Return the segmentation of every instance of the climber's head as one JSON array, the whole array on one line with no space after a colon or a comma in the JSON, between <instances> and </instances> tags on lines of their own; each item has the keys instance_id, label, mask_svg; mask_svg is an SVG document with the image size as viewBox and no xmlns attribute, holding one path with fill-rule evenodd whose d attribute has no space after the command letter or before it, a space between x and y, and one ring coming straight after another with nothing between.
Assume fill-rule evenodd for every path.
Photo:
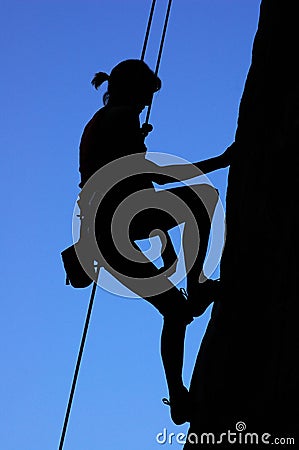
<instances>
[{"instance_id":1,"label":"climber's head","mask_svg":"<svg viewBox=\"0 0 299 450\"><path fill-rule=\"evenodd\" d=\"M159 78L142 60L130 59L121 62L113 68L110 75L103 72L96 73L92 81L92 83L96 89L105 81L108 81L108 88L103 98L104 104L108 104L116 106L123 106L125 105L141 107L141 109L150 104L153 94L161 88L161 81Z\"/></svg>"}]
</instances>

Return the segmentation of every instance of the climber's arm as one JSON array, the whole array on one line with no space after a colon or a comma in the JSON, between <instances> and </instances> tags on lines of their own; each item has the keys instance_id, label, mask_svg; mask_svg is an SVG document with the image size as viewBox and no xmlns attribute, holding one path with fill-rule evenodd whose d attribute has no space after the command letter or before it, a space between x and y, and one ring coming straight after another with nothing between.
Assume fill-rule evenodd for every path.
<instances>
[{"instance_id":1,"label":"climber's arm","mask_svg":"<svg viewBox=\"0 0 299 450\"><path fill-rule=\"evenodd\" d=\"M207 173L223 168L227 167L231 163L234 153L236 149L236 144L234 143L226 149L225 152L218 156L201 161L196 163L172 165L166 166L159 166L155 165L156 169L156 172L153 178L153 181L159 184L164 184L174 182L187 180L201 175Z\"/></svg>"}]
</instances>

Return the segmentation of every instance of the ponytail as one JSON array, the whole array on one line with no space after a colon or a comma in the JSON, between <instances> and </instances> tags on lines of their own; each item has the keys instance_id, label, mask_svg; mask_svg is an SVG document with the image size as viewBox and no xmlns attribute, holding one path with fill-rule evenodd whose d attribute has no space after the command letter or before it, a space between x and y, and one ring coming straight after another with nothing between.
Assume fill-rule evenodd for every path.
<instances>
[{"instance_id":1,"label":"ponytail","mask_svg":"<svg viewBox=\"0 0 299 450\"><path fill-rule=\"evenodd\" d=\"M95 74L91 82L91 84L96 88L94 89L98 89L104 82L109 80L109 76L107 73L103 72L99 72Z\"/></svg>"}]
</instances>

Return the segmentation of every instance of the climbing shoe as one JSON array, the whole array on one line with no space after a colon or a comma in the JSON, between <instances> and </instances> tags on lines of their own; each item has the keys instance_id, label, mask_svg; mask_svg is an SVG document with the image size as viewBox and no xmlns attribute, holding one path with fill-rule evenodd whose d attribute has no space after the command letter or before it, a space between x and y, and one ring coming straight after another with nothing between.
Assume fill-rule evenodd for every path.
<instances>
[{"instance_id":1,"label":"climbing shoe","mask_svg":"<svg viewBox=\"0 0 299 450\"><path fill-rule=\"evenodd\" d=\"M188 296L187 297L190 309L194 317L201 316L206 310L211 303L217 300L219 293L220 283L219 279L215 280L209 279L205 281L192 286L188 290L188 294L183 294Z\"/></svg>"},{"instance_id":2,"label":"climbing shoe","mask_svg":"<svg viewBox=\"0 0 299 450\"><path fill-rule=\"evenodd\" d=\"M187 422L190 422L190 395L186 387L183 386L180 390L179 388L176 393L170 397L170 401L169 399L163 397L162 402L170 407L170 413L172 421L177 425L181 425Z\"/></svg>"}]
</instances>

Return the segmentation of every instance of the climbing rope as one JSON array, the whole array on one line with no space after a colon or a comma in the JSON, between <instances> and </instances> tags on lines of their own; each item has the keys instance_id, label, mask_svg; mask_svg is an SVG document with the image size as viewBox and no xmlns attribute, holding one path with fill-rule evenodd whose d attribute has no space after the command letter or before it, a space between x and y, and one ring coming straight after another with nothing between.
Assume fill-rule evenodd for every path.
<instances>
[{"instance_id":1,"label":"climbing rope","mask_svg":"<svg viewBox=\"0 0 299 450\"><path fill-rule=\"evenodd\" d=\"M97 281L99 270L97 272L97 277L93 284L87 312L83 331L80 345L77 359L74 373L71 388L67 406L64 421L60 439L59 446L59 450L62 450L67 429L68 422L71 410L74 395L78 376L82 358L89 325L91 315L97 286Z\"/></svg>"},{"instance_id":2,"label":"climbing rope","mask_svg":"<svg viewBox=\"0 0 299 450\"><path fill-rule=\"evenodd\" d=\"M167 29L169 18L172 2L172 0L168 1L167 9L165 17L163 29L161 37L159 49L156 64L155 71L155 75L158 75L164 45L165 41L165 38ZM145 123L148 124L152 106L153 98L153 96L148 107L146 117Z\"/></svg>"},{"instance_id":3,"label":"climbing rope","mask_svg":"<svg viewBox=\"0 0 299 450\"><path fill-rule=\"evenodd\" d=\"M87 312L76 363L71 387L63 424L58 450L63 450L63 447L73 400L81 363L90 320L97 287L97 279L99 275L99 266L97 269L97 277L93 284ZM162 55L168 23L172 1L173 0L169 0L168 3L158 53L155 69L155 75L159 74L158 73ZM144 60L151 28L156 1L157 0L152 0L152 2L147 26L140 60ZM144 125L148 128L145 134L152 130L152 126L148 124L153 100L152 98L147 110L146 121Z\"/></svg>"},{"instance_id":4,"label":"climbing rope","mask_svg":"<svg viewBox=\"0 0 299 450\"><path fill-rule=\"evenodd\" d=\"M149 15L146 31L143 45L140 59L143 61L144 61L146 51L149 37L151 27L152 23L153 16L156 3L156 0L153 0L152 3Z\"/></svg>"},{"instance_id":5,"label":"climbing rope","mask_svg":"<svg viewBox=\"0 0 299 450\"><path fill-rule=\"evenodd\" d=\"M163 28L160 41L159 49L156 62L155 71L154 71L157 76L159 71L162 55L163 49L165 41L166 33L168 25L171 8L172 4L172 0L168 0L167 8L165 16ZM148 42L150 32L151 28L154 11L156 3L156 0L152 0L152 2L148 20L144 41L141 56L141 60L144 60ZM146 117L145 124L148 125L149 123L149 119L152 107L153 97L152 97L151 101L148 107Z\"/></svg>"}]
</instances>

